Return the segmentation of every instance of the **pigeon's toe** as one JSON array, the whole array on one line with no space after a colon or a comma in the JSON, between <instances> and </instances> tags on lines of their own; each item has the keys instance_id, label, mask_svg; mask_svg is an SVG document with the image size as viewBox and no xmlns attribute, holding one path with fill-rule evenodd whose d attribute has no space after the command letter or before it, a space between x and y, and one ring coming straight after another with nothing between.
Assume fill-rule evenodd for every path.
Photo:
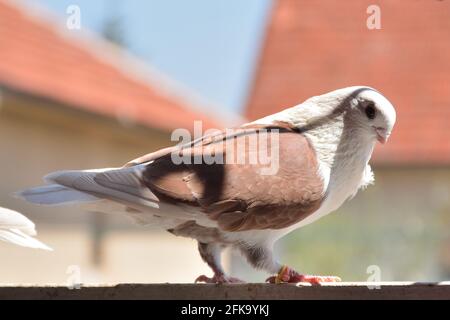
<instances>
[{"instance_id":1,"label":"pigeon's toe","mask_svg":"<svg viewBox=\"0 0 450 320\"><path fill-rule=\"evenodd\" d=\"M322 283L339 282L342 280L338 277L334 276L327 276L305 275L301 274L294 270L286 266L283 266L277 275L269 277L265 282L274 283L299 283L303 282L308 283L315 285L319 285Z\"/></svg>"},{"instance_id":2,"label":"pigeon's toe","mask_svg":"<svg viewBox=\"0 0 450 320\"><path fill-rule=\"evenodd\" d=\"M242 280L234 277L230 277L225 275L215 275L212 277L208 277L205 275L200 275L200 276L196 278L195 283L212 283L216 284L231 283L244 283L246 282Z\"/></svg>"}]
</instances>

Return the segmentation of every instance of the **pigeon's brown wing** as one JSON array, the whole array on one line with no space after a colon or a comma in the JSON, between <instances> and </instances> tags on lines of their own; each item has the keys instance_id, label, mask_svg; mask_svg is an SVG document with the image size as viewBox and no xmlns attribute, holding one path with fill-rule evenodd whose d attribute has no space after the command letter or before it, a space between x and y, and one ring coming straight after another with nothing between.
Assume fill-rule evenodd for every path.
<instances>
[{"instance_id":1,"label":"pigeon's brown wing","mask_svg":"<svg viewBox=\"0 0 450 320\"><path fill-rule=\"evenodd\" d=\"M200 208L211 219L217 221L220 228L227 231L236 231L285 228L302 220L317 210L321 203L324 193L323 179L321 178L315 152L306 137L285 127L270 128L276 131L260 132L261 126L249 126L236 130L232 133L226 131L182 147L176 152L176 156L181 157L186 161L178 165L174 160L172 151L157 158L153 157L143 174L145 185L163 201L174 203L186 203ZM261 151L272 157L270 164L261 164ZM217 163L211 163L212 158Z\"/></svg>"},{"instance_id":2,"label":"pigeon's brown wing","mask_svg":"<svg viewBox=\"0 0 450 320\"><path fill-rule=\"evenodd\" d=\"M213 136L217 135L221 135L224 133L220 129L209 135L201 137L200 139L197 139L185 144L168 147L149 153L135 159L131 160L124 165L124 167L128 167L137 165L152 161L178 151L182 148L188 148L196 145L208 143L209 139Z\"/></svg>"},{"instance_id":3,"label":"pigeon's brown wing","mask_svg":"<svg viewBox=\"0 0 450 320\"><path fill-rule=\"evenodd\" d=\"M135 159L131 160L124 165L124 167L128 167L141 164L152 161L178 151L183 148L189 148L201 145L207 145L227 138L227 134L226 130L217 130L213 132L200 138L184 144L164 148L144 155ZM254 131L259 129L263 129L267 130L274 129L280 130L284 132L287 131L295 132L296 128L285 122L278 121L274 124L269 125L259 124L249 124L237 129L232 129L233 133L228 133L228 136L235 134L241 134L244 130L249 131Z\"/></svg>"},{"instance_id":4,"label":"pigeon's brown wing","mask_svg":"<svg viewBox=\"0 0 450 320\"><path fill-rule=\"evenodd\" d=\"M151 153L149 153L137 158L130 161L125 164L124 167L129 167L145 163L151 161L169 154L175 150L178 149L178 146L173 146L171 147L167 147Z\"/></svg>"}]
</instances>

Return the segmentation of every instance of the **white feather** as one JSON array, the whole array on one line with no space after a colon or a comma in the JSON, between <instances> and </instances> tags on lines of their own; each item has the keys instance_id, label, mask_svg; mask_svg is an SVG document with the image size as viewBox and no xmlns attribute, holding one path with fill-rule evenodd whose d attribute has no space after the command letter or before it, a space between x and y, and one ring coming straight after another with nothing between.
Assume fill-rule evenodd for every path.
<instances>
[{"instance_id":1,"label":"white feather","mask_svg":"<svg viewBox=\"0 0 450 320\"><path fill-rule=\"evenodd\" d=\"M16 195L32 203L44 205L53 205L68 204L90 202L94 201L99 200L97 197L72 189L63 186L58 184L51 184L28 189L20 192L16 193Z\"/></svg>"},{"instance_id":2,"label":"white feather","mask_svg":"<svg viewBox=\"0 0 450 320\"><path fill-rule=\"evenodd\" d=\"M171 228L189 220L195 220L198 224L210 227L216 227L217 223L205 217L203 213L184 204L176 205L161 202L148 188L142 185L142 174L149 163L123 168L109 168L90 170L70 170L54 172L44 177L45 181L52 184L28 189L16 194L32 203L52 205L83 204L88 211L125 214L130 217L137 223L141 225L153 225L165 228Z\"/></svg>"},{"instance_id":3,"label":"white feather","mask_svg":"<svg viewBox=\"0 0 450 320\"><path fill-rule=\"evenodd\" d=\"M32 237L36 235L35 226L33 222L21 214L15 211L8 209L0 207L0 240L12 243L21 246L40 249L49 250L51 251L52 249L43 243Z\"/></svg>"},{"instance_id":4,"label":"white feather","mask_svg":"<svg viewBox=\"0 0 450 320\"><path fill-rule=\"evenodd\" d=\"M113 200L140 209L148 207L158 208L157 199L148 189L142 187L139 183L137 177L141 172L142 168L137 166L123 169L110 168L106 169L86 170L71 170L54 172L44 177L44 180L52 184L28 189L16 194L30 202L49 205L61 204L93 202L103 198Z\"/></svg>"}]
</instances>

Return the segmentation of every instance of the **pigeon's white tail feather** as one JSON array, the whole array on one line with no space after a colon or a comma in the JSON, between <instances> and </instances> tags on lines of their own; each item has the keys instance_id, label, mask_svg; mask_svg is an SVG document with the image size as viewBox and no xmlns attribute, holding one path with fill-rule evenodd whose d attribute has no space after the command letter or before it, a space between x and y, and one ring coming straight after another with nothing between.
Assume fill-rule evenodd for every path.
<instances>
[{"instance_id":1,"label":"pigeon's white tail feather","mask_svg":"<svg viewBox=\"0 0 450 320\"><path fill-rule=\"evenodd\" d=\"M52 251L53 249L36 239L30 236L18 229L13 228L11 229L0 229L0 240L12 243L20 246L32 248Z\"/></svg>"},{"instance_id":2,"label":"pigeon's white tail feather","mask_svg":"<svg viewBox=\"0 0 450 320\"><path fill-rule=\"evenodd\" d=\"M160 202L158 198L144 183L143 173L146 169L146 164L130 167L75 171L62 171L51 173L44 178L48 185L23 191L17 195L31 202L50 205L80 203L88 206L87 210L110 213L117 212L129 216L140 225L161 225L173 227L176 223L180 224L188 220L208 220L199 224L209 225L210 219L204 217L202 213L192 212L181 206ZM161 219L154 219L155 215Z\"/></svg>"},{"instance_id":3,"label":"pigeon's white tail feather","mask_svg":"<svg viewBox=\"0 0 450 320\"><path fill-rule=\"evenodd\" d=\"M52 184L22 191L18 195L31 202L43 204L60 204L83 203L96 201L102 199L106 199L118 202L138 209L159 208L158 199L148 188L143 187L141 180L143 167L141 166L126 168L114 168L91 170L82 170L60 171L49 174L43 179L47 182Z\"/></svg>"},{"instance_id":4,"label":"pigeon's white tail feather","mask_svg":"<svg viewBox=\"0 0 450 320\"><path fill-rule=\"evenodd\" d=\"M51 184L28 189L17 193L18 196L32 203L46 205L51 205L68 204L79 203L92 202L100 199L92 195L72 189L66 187L58 184Z\"/></svg>"}]
</instances>

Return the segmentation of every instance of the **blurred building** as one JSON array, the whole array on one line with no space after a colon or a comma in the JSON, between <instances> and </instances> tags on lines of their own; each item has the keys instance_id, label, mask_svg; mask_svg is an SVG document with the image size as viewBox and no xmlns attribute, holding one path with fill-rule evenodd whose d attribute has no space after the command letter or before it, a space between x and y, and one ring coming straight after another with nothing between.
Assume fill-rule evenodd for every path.
<instances>
[{"instance_id":1,"label":"blurred building","mask_svg":"<svg viewBox=\"0 0 450 320\"><path fill-rule=\"evenodd\" d=\"M338 212L292 234L280 246L284 260L309 273L336 273L348 280L367 280L366 268L370 265L379 265L384 280L442 280L450 274L448 261L450 226L450 93L450 1L369 1L363 0L341 1L275 0L265 39L245 114L252 120L297 104L311 96L347 86L364 85L374 87L390 99L397 111L397 123L388 145L377 147L373 162L377 183L342 207ZM369 29L366 22L373 12L367 8L374 4L378 5L381 15L381 29Z\"/></svg>"},{"instance_id":2,"label":"blurred building","mask_svg":"<svg viewBox=\"0 0 450 320\"><path fill-rule=\"evenodd\" d=\"M195 242L136 227L126 218L86 213L79 209L62 207L53 208L33 206L11 197L11 193L41 183L43 175L56 170L119 166L140 155L173 143L170 139L170 132L177 127L192 130L194 120L203 120L204 127L215 127L215 122L203 115L195 97L174 82L129 56L119 48L83 31L67 29L64 21L54 19L48 15L18 5L11 1L0 1L0 205L21 211L36 222L40 238L56 250L52 253L35 251L0 243L0 282L64 283L74 269L68 267L72 265L81 267L81 282L137 282L192 281L199 273L207 270L197 253ZM175 262L183 260L183 269Z\"/></svg>"}]
</instances>

